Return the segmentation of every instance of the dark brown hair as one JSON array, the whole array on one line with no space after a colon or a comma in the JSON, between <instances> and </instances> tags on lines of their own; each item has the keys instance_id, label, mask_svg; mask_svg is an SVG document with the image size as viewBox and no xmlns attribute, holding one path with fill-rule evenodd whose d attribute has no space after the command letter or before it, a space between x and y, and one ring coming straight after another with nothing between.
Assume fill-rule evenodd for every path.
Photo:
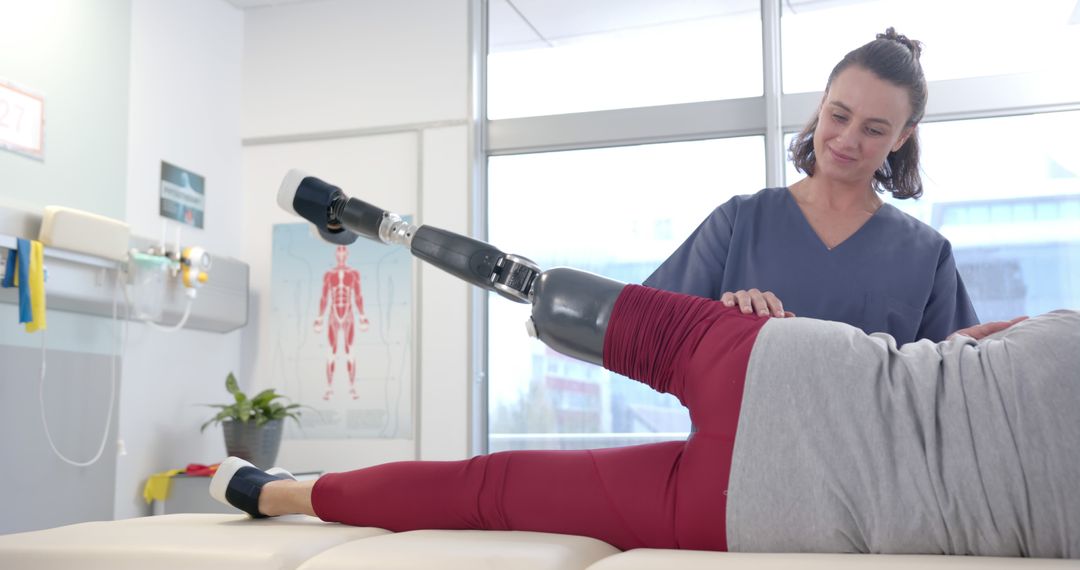
<instances>
[{"instance_id":1,"label":"dark brown hair","mask_svg":"<svg viewBox=\"0 0 1080 570\"><path fill-rule=\"evenodd\" d=\"M889 27L885 33L876 35L876 39L848 53L833 69L828 79L825 91L827 95L833 81L842 71L854 65L870 71L879 78L900 87L907 89L912 113L904 127L912 127L918 124L924 116L927 99L927 85L919 59L922 48L921 43L896 33L894 28ZM896 152L890 152L885 162L874 174L873 189L879 192L889 191L897 199L918 198L923 194L923 188L919 171L919 144L916 130ZM792 142L789 151L796 170L813 176L816 162L813 146L814 134L818 125L818 112Z\"/></svg>"}]
</instances>

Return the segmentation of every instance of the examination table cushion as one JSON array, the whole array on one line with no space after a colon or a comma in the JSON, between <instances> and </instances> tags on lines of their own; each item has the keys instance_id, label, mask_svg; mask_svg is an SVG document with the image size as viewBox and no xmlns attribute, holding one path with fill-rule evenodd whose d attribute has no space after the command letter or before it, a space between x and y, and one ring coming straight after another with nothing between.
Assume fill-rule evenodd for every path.
<instances>
[{"instance_id":1,"label":"examination table cushion","mask_svg":"<svg viewBox=\"0 0 1080 570\"><path fill-rule=\"evenodd\" d=\"M381 529L345 526L300 515L254 520L244 515L208 514L175 514L151 517L75 524L49 529L0 536L0 570L56 570L74 568L93 570L196 570L218 568L233 570L433 570L512 570L776 570L792 568L815 570L850 570L870 568L877 570L981 570L1078 568L1078 561L954 556L735 553L646 549L621 552L607 544L587 537L516 531L423 530L393 534Z\"/></svg>"},{"instance_id":2,"label":"examination table cushion","mask_svg":"<svg viewBox=\"0 0 1080 570\"><path fill-rule=\"evenodd\" d=\"M518 531L419 530L378 536L336 546L321 553L302 565L299 570L373 570L437 568L441 570L474 570L482 568L516 570L583 570L595 562L619 552L615 547L593 538L568 535Z\"/></svg>"},{"instance_id":3,"label":"examination table cushion","mask_svg":"<svg viewBox=\"0 0 1080 570\"><path fill-rule=\"evenodd\" d=\"M1076 560L930 555L819 554L809 553L727 553L654 549L635 549L606 558L589 568L589 570L655 570L659 569L698 570L861 570L865 569L882 570L1051 570L1079 567Z\"/></svg>"},{"instance_id":4,"label":"examination table cushion","mask_svg":"<svg viewBox=\"0 0 1080 570\"><path fill-rule=\"evenodd\" d=\"M228 568L232 570L292 570L320 552L349 541L387 533L381 529L344 526L301 515L254 520L245 515L205 514L175 514L159 516L83 523L43 530L0 536L0 569L57 570L76 568L91 570L192 570L203 568Z\"/></svg>"}]
</instances>

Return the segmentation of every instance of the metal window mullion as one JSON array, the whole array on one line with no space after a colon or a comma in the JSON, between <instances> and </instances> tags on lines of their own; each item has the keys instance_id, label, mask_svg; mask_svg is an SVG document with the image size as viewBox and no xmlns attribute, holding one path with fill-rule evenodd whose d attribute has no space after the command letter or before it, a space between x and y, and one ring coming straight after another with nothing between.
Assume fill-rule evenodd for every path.
<instances>
[{"instance_id":1,"label":"metal window mullion","mask_svg":"<svg viewBox=\"0 0 1080 570\"><path fill-rule=\"evenodd\" d=\"M1080 82L1062 74L1025 73L1008 75L932 81L928 84L929 98L923 123L1009 116L1061 111L1080 110ZM817 109L824 92L784 94L782 102L783 111L782 132L799 131Z\"/></svg>"},{"instance_id":2,"label":"metal window mullion","mask_svg":"<svg viewBox=\"0 0 1080 570\"><path fill-rule=\"evenodd\" d=\"M748 98L599 111L559 115L506 119L487 122L488 155L500 155L671 142L764 134L764 97Z\"/></svg>"},{"instance_id":3,"label":"metal window mullion","mask_svg":"<svg viewBox=\"0 0 1080 570\"><path fill-rule=\"evenodd\" d=\"M782 117L782 73L781 28L780 22L781 14L780 0L761 0L764 116L764 130L766 181L767 187L778 187L783 185L785 172L785 158L783 142Z\"/></svg>"},{"instance_id":4,"label":"metal window mullion","mask_svg":"<svg viewBox=\"0 0 1080 570\"><path fill-rule=\"evenodd\" d=\"M471 235L482 240L487 240L487 124L486 113L488 30L488 0L470 0L469 7L470 74L469 145L469 177L471 189L471 202L469 227ZM488 415L488 312L486 291L470 286L470 367L469 454L474 455L488 452Z\"/></svg>"},{"instance_id":5,"label":"metal window mullion","mask_svg":"<svg viewBox=\"0 0 1080 570\"><path fill-rule=\"evenodd\" d=\"M940 121L1005 116L1080 109L1080 82L1069 74L1057 73L1023 73L1008 75L935 81L928 84L929 96L925 121Z\"/></svg>"}]
</instances>

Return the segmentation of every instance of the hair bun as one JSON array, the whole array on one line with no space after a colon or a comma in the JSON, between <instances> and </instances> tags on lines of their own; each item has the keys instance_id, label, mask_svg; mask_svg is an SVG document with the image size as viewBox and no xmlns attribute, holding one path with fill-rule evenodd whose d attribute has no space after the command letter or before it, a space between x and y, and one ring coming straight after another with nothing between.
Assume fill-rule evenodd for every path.
<instances>
[{"instance_id":1,"label":"hair bun","mask_svg":"<svg viewBox=\"0 0 1080 570\"><path fill-rule=\"evenodd\" d=\"M884 33L880 33L876 35L876 39L881 40L888 40L897 42L906 47L910 50L915 60L919 60L922 49L922 43L916 40L911 39L904 35L897 33L893 27L889 27Z\"/></svg>"}]
</instances>

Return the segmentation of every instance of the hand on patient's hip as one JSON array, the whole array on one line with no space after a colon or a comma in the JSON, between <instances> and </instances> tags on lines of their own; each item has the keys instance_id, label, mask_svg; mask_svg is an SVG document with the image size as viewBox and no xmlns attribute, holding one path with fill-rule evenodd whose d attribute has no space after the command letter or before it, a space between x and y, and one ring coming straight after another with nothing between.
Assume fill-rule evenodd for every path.
<instances>
[{"instance_id":1,"label":"hand on patient's hip","mask_svg":"<svg viewBox=\"0 0 1080 570\"><path fill-rule=\"evenodd\" d=\"M976 340L979 340L997 332L1004 330L1009 327L1028 318L1027 316L1021 316L1008 321L998 321L983 323L962 329L958 330L949 336L947 340L959 335L967 336Z\"/></svg>"},{"instance_id":2,"label":"hand on patient's hip","mask_svg":"<svg viewBox=\"0 0 1080 570\"><path fill-rule=\"evenodd\" d=\"M734 292L726 292L718 299L727 306L732 307L738 305L743 314L750 314L755 313L761 316L771 316L780 318L787 317L795 317L794 313L784 310L783 305L779 298L770 291L762 292L755 288L748 290L741 290Z\"/></svg>"}]
</instances>

